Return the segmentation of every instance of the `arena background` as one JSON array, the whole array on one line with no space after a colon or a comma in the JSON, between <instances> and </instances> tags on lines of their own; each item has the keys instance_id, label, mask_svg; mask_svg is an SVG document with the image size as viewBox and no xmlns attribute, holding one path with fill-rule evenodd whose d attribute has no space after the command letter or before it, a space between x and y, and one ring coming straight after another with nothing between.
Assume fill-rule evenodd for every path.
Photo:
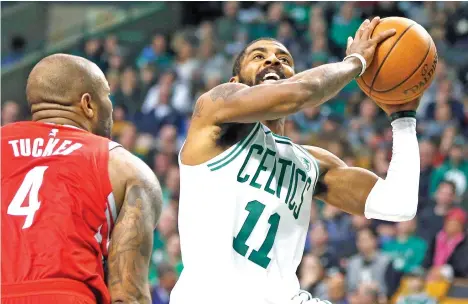
<instances>
[{"instance_id":1,"label":"arena background","mask_svg":"<svg viewBox=\"0 0 468 304\"><path fill-rule=\"evenodd\" d=\"M177 224L179 181L177 154L185 137L194 102L200 94L229 79L233 57L248 41L265 36L274 37L286 45L294 56L297 71L343 59L347 37L353 34L367 16L406 16L426 27L436 43L440 58L434 82L423 97L418 113L418 136L420 140L421 170L418 214L415 220L399 224L367 220L363 217L351 216L318 201L313 204L312 219L303 260L298 272L302 287L316 296L336 304L408 303L468 303L468 260L468 242L466 238L451 250L440 240L440 231L450 229L443 223L450 209L459 208L452 224L463 227L465 237L468 202L468 2L257 2L119 2L72 3L52 2L1 2L1 77L2 125L29 117L24 90L27 76L33 65L46 55L57 52L66 52L82 56L94 62L105 72L111 87L114 106L114 139L147 162L158 176L163 186L164 208L156 231L150 274L153 303L168 303L168 295L182 270ZM352 165L368 168L385 178L391 155L391 127L383 112L361 93L354 81L333 100L318 108L311 108L287 118L286 135L296 142L326 148ZM433 258L445 252L451 252L449 259Z\"/></svg>"}]
</instances>

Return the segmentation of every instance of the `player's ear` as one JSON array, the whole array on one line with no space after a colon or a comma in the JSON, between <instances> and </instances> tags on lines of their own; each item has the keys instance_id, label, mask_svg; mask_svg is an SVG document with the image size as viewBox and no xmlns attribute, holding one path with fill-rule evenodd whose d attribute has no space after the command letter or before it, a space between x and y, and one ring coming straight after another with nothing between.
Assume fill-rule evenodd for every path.
<instances>
[{"instance_id":1,"label":"player's ear","mask_svg":"<svg viewBox=\"0 0 468 304\"><path fill-rule=\"evenodd\" d=\"M86 93L81 96L80 104L82 109L84 113L87 118L93 118L95 114L95 110L93 105L91 101L91 95L88 93Z\"/></svg>"},{"instance_id":2,"label":"player's ear","mask_svg":"<svg viewBox=\"0 0 468 304\"><path fill-rule=\"evenodd\" d=\"M229 82L234 83L238 83L239 81L239 80L238 76L234 76L233 78L232 76Z\"/></svg>"}]
</instances>

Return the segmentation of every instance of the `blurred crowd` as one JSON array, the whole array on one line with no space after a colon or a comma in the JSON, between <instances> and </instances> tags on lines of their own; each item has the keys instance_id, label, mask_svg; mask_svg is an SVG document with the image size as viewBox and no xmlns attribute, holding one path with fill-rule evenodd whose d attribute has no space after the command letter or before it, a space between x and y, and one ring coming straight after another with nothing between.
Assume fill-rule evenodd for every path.
<instances>
[{"instance_id":1,"label":"blurred crowd","mask_svg":"<svg viewBox=\"0 0 468 304\"><path fill-rule=\"evenodd\" d=\"M347 37L352 36L365 18L371 16L403 16L413 19L425 27L434 39L439 53L439 61L434 81L423 97L418 113L418 136L420 140L421 170L418 213L414 220L397 224L367 219L362 216L351 216L318 200L313 203L310 229L303 260L298 270L301 287L317 297L330 300L334 304L365 304L386 303L398 290L403 277L408 279L407 293L396 299L401 303L438 303L426 291L426 285L434 281L468 277L468 250L467 225L468 197L468 38L468 4L461 2L382 2L317 3L313 2L224 2L206 19L199 15L196 24L183 27L168 36L156 32L149 39L147 45L131 57L131 46L121 45L117 33L103 38L90 38L76 53L93 61L105 72L111 88L111 99L114 105L114 139L148 163L158 177L163 187L164 207L154 240L150 277L154 303L168 303L169 294L183 268L177 226L179 186L178 152L184 140L194 104L198 96L230 78L234 56L251 40L266 36L276 38L290 50L295 60L296 72L323 64L341 60L344 56ZM384 113L352 82L334 99L320 107L307 109L287 118L286 135L296 142L325 148L344 160L348 165L368 168L384 179L389 166L392 146L391 127ZM2 105L2 124L17 120L22 114L17 102L9 101Z\"/></svg>"}]
</instances>

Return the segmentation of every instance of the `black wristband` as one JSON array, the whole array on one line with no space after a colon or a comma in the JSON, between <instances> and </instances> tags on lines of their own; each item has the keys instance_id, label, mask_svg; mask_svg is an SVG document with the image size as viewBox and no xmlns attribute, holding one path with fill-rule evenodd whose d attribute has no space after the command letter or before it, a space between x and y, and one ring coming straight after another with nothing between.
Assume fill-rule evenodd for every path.
<instances>
[{"instance_id":1,"label":"black wristband","mask_svg":"<svg viewBox=\"0 0 468 304\"><path fill-rule=\"evenodd\" d=\"M416 111L410 110L406 110L408 111L399 111L391 114L389 117L390 122L392 122L400 118L410 117L411 118L416 118Z\"/></svg>"}]
</instances>

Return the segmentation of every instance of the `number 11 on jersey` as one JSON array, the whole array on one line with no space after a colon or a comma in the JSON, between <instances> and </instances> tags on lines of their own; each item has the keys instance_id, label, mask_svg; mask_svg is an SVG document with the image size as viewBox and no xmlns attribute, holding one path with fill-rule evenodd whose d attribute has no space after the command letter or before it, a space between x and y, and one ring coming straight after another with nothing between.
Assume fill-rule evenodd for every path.
<instances>
[{"instance_id":1,"label":"number 11 on jersey","mask_svg":"<svg viewBox=\"0 0 468 304\"><path fill-rule=\"evenodd\" d=\"M248 202L245 208L249 213L237 236L233 238L233 247L236 252L243 256L246 255L249 248L246 243L265 208L265 205L256 200ZM248 258L251 261L263 268L267 268L271 260L268 255L273 246L276 235L279 225L280 217L278 213L274 213L269 218L268 222L270 226L265 239L259 250L252 250Z\"/></svg>"}]
</instances>

